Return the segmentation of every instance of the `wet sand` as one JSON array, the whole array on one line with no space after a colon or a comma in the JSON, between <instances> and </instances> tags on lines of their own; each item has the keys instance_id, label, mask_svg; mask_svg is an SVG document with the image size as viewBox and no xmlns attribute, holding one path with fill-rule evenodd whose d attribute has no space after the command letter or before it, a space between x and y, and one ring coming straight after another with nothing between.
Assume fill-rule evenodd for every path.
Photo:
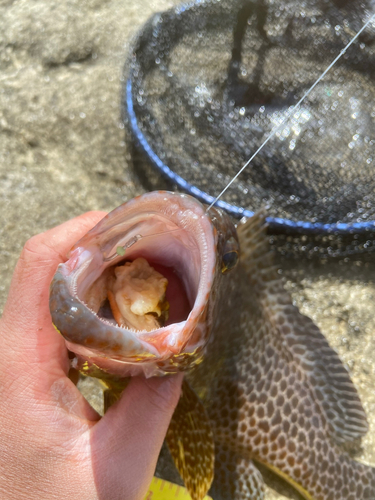
<instances>
[{"instance_id":1,"label":"wet sand","mask_svg":"<svg viewBox=\"0 0 375 500\"><path fill-rule=\"evenodd\" d=\"M130 148L125 141L124 128L120 115L120 98L123 70L132 36L153 12L165 9L178 2L160 0L149 2L144 0L106 1L95 0L63 2L40 0L34 2L2 0L0 4L0 299L0 313L4 305L13 269L23 245L28 238L88 210L110 210L143 191L144 187L130 168ZM359 391L370 422L370 431L359 448L357 458L375 466L375 341L374 334L375 262L342 259L334 262L312 263L301 260L282 263L287 286L302 311L314 319L348 367ZM290 490L271 478L267 499L298 498ZM86 381L82 387L94 405L101 405L100 396Z\"/></svg>"}]
</instances>

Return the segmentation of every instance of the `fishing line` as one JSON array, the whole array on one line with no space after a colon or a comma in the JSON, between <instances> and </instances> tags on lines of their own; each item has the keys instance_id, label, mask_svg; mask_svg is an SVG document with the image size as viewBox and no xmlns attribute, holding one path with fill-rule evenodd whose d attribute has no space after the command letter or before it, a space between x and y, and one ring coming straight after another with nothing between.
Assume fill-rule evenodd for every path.
<instances>
[{"instance_id":1,"label":"fishing line","mask_svg":"<svg viewBox=\"0 0 375 500\"><path fill-rule=\"evenodd\" d=\"M103 259L104 262L110 262L119 257L125 256L127 250L137 243L141 240L156 236L168 234L176 232L182 231L182 228L178 228L165 231L157 232L158 233L147 234L143 235L138 233L131 237L127 242L117 246L115 253Z\"/></svg>"},{"instance_id":2,"label":"fishing line","mask_svg":"<svg viewBox=\"0 0 375 500\"><path fill-rule=\"evenodd\" d=\"M373 14L363 26L340 52L336 58L332 61L326 69L300 99L297 104L289 109L280 123L272 130L270 134L232 179L208 207L206 211L207 212L211 209L232 184L241 174L264 147L286 123L291 116L317 85L325 76L341 57L345 54L347 50L367 27L371 22L375 20L375 14Z\"/></svg>"}]
</instances>

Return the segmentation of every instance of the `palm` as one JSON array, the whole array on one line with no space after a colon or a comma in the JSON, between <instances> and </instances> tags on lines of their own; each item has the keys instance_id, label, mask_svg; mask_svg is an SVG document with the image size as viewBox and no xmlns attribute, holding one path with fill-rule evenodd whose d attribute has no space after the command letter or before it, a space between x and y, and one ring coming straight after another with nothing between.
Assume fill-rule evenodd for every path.
<instances>
[{"instance_id":1,"label":"palm","mask_svg":"<svg viewBox=\"0 0 375 500\"><path fill-rule=\"evenodd\" d=\"M145 494L153 473L157 457L171 416L179 395L179 384L177 380L152 380L134 379L119 402L101 420L68 377L69 361L65 342L52 326L48 305L49 284L58 264L63 261L72 245L104 216L103 212L89 213L33 238L27 242L15 270L7 303L0 325L2 348L0 352L0 393L2 404L0 408L0 496L5 499L48 499L91 500L97 499L116 500L122 498L141 500Z\"/></svg>"}]
</instances>

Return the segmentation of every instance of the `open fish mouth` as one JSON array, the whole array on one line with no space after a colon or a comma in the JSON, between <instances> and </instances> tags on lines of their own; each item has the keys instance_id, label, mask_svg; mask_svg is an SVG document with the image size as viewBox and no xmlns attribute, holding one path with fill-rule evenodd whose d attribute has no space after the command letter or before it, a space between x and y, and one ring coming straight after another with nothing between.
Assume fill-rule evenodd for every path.
<instances>
[{"instance_id":1,"label":"open fish mouth","mask_svg":"<svg viewBox=\"0 0 375 500\"><path fill-rule=\"evenodd\" d=\"M190 196L165 192L154 192L145 194L126 203L110 213L72 247L68 261L60 265L51 284L50 295L50 307L52 320L56 328L66 339L68 348L76 354L92 361L102 368L123 376L142 372L149 376L168 371L176 371L186 364L190 365L201 357L200 353L207 341L207 316L210 294L216 270L216 260L217 232L202 204Z\"/></svg>"}]
</instances>

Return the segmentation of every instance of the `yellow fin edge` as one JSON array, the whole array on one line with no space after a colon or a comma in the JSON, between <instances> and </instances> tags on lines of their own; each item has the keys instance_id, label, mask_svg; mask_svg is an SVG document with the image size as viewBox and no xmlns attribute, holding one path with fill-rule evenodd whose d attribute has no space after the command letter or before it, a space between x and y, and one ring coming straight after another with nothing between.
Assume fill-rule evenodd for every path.
<instances>
[{"instance_id":1,"label":"yellow fin edge","mask_svg":"<svg viewBox=\"0 0 375 500\"><path fill-rule=\"evenodd\" d=\"M286 474L279 469L266 462L254 457L253 460L256 462L258 462L263 465L291 485L304 499L309 500L315 500L301 485L292 479Z\"/></svg>"},{"instance_id":2,"label":"yellow fin edge","mask_svg":"<svg viewBox=\"0 0 375 500\"><path fill-rule=\"evenodd\" d=\"M144 499L145 500L191 500L191 497L188 492L186 488L162 479L154 477L151 483L149 490ZM203 500L212 500L212 498L206 495Z\"/></svg>"}]
</instances>

